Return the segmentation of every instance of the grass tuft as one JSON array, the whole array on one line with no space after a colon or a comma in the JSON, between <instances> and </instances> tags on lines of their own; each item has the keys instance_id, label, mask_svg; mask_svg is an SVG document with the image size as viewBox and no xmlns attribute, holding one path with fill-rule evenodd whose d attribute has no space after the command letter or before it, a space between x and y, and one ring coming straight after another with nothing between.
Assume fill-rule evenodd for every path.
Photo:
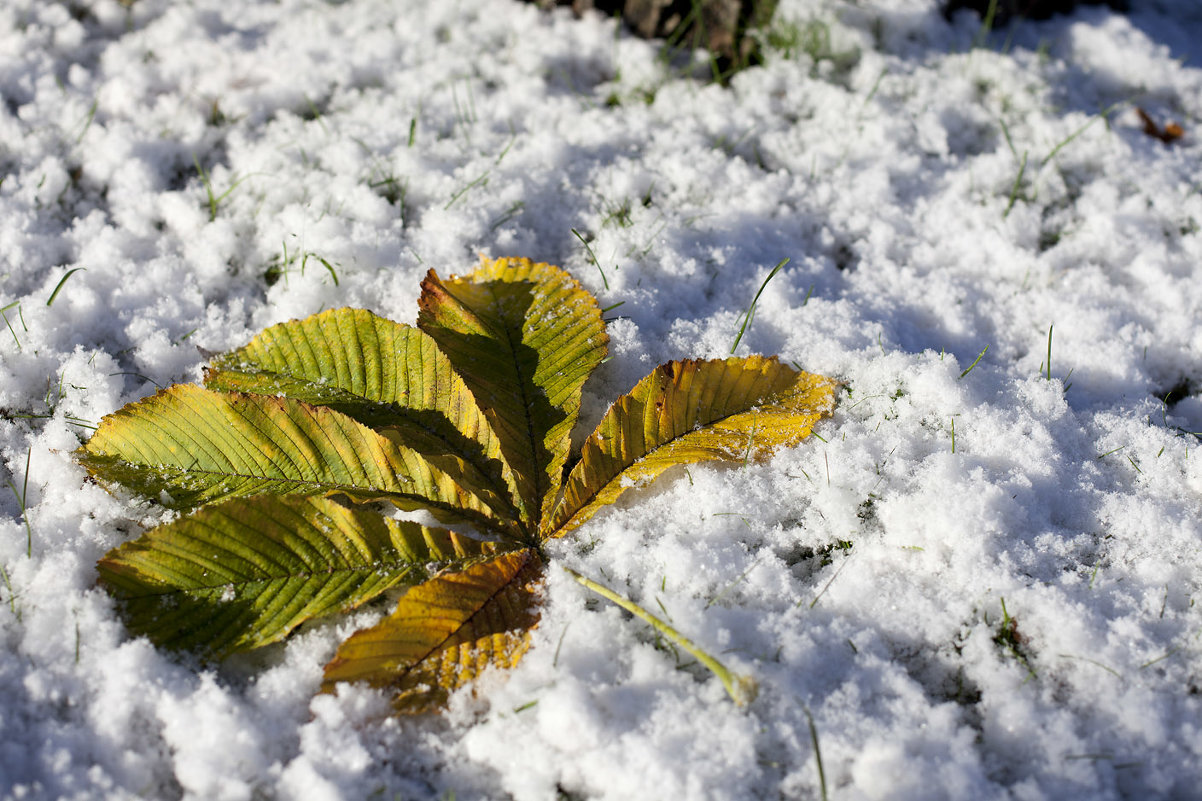
<instances>
[{"instance_id":1,"label":"grass tuft","mask_svg":"<svg viewBox=\"0 0 1202 801\"><path fill-rule=\"evenodd\" d=\"M286 280L294 265L298 266L299 272L303 276L309 260L313 259L319 263L330 273L335 287L339 286L339 279L334 264L315 252L304 250L290 254L288 250L286 241L282 241L282 256L275 257L268 265L262 276L268 286L274 286L282 276Z\"/></svg>"},{"instance_id":2,"label":"grass tuft","mask_svg":"<svg viewBox=\"0 0 1202 801\"><path fill-rule=\"evenodd\" d=\"M209 222L215 221L221 203L242 183L253 176L248 175L235 179L225 191L219 195L215 192L209 173L200 163L198 158L194 153L193 158L194 164L206 193L209 212Z\"/></svg>"},{"instance_id":3,"label":"grass tuft","mask_svg":"<svg viewBox=\"0 0 1202 801\"><path fill-rule=\"evenodd\" d=\"M1026 646L1026 638L1018 631L1017 619L1009 615L1004 598L1001 598L1002 619L993 640L1002 650L1022 664L1028 672L1027 680L1038 677L1030 661Z\"/></svg>"},{"instance_id":4,"label":"grass tuft","mask_svg":"<svg viewBox=\"0 0 1202 801\"><path fill-rule=\"evenodd\" d=\"M767 32L764 41L768 48L777 52L785 59L794 59L801 55L807 56L811 62L810 75L817 78L822 71L823 62L829 63L831 72L835 74L847 74L859 62L861 54L858 49L853 48L840 52L833 48L830 23L822 20L812 19L802 23L788 21L774 22Z\"/></svg>"},{"instance_id":5,"label":"grass tuft","mask_svg":"<svg viewBox=\"0 0 1202 801\"><path fill-rule=\"evenodd\" d=\"M1003 218L1007 218L1018 199L1030 201L1035 199L1033 194L1029 196L1021 191L1029 163L1029 151L1025 150L1020 154L1015 145L1010 132L1004 120L999 120L1004 139L1010 151L1020 165L1008 197L1007 205L1003 213ZM1120 107L1130 103L1132 99L1128 98L1115 102L1093 115L1083 124L1054 146L1038 163L1038 167L1033 171L1037 175L1067 146L1100 119L1109 123L1110 116Z\"/></svg>"}]
</instances>

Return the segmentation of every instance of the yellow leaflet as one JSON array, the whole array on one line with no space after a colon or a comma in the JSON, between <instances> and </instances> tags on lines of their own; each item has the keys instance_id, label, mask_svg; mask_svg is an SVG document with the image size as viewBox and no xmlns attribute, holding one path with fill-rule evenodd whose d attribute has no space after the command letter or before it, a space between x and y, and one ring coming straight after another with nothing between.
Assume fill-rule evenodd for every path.
<instances>
[{"instance_id":1,"label":"yellow leaflet","mask_svg":"<svg viewBox=\"0 0 1202 801\"><path fill-rule=\"evenodd\" d=\"M420 713L443 705L449 693L472 680L488 667L508 668L516 664L528 646L529 633L539 619L535 603L543 566L535 551L527 549L498 556L459 572L442 574L409 590L389 617L376 626L359 631L345 641L325 670L323 690L329 692L338 681L363 681L395 691L394 707L398 712Z\"/></svg>"},{"instance_id":2,"label":"yellow leaflet","mask_svg":"<svg viewBox=\"0 0 1202 801\"><path fill-rule=\"evenodd\" d=\"M673 465L761 455L781 446L795 445L808 436L814 424L833 410L836 383L821 376L797 371L773 358L755 356L708 361L685 360L661 365L613 405L583 446L581 458L567 479L562 500L544 528L545 535L558 537L574 529L630 487L652 479Z\"/></svg>"}]
</instances>

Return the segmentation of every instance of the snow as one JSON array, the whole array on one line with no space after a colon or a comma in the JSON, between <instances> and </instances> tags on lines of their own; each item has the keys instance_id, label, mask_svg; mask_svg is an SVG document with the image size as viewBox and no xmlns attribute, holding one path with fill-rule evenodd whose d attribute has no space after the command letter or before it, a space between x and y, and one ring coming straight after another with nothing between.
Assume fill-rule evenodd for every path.
<instances>
[{"instance_id":1,"label":"snow","mask_svg":"<svg viewBox=\"0 0 1202 801\"><path fill-rule=\"evenodd\" d=\"M1202 453L1202 285L1195 279L1202 259L1202 10L1191 0L1132 0L1129 15L1099 7L981 35L976 15L944 19L935 0L780 0L777 30L829 30L828 51L776 50L723 87L707 84L708 64L671 62L606 19L497 0L217 2L6 0L0 12L0 472L8 486L0 496L0 797L18 799L820 798L815 737L832 799L1198 799L1202 782ZM650 630L551 568L533 646L517 668L456 695L445 716L392 720L383 695L357 686L317 697L322 666L341 639L382 614L378 608L306 627L285 644L213 668L128 636L114 603L96 584L95 560L165 517L159 507L94 486L70 456L101 416L173 382L198 380L206 352L237 348L265 325L348 304L411 323L424 271L468 272L481 253L560 263L610 307L611 355L585 390L582 437L615 397L664 360L727 355L749 301L781 258L791 260L766 286L738 352L774 354L845 383L835 415L802 445L749 465L691 467L634 490L551 549L554 559L645 604L761 689L747 710L732 705L716 678L659 644ZM1144 134L1135 106L1187 132L1170 146Z\"/></svg>"}]
</instances>

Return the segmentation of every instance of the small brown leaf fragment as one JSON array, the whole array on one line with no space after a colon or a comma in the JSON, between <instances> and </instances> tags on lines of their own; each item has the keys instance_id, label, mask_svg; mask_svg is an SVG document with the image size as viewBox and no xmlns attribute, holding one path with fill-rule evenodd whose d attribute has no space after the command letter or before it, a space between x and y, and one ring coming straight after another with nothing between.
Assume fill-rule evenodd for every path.
<instances>
[{"instance_id":1,"label":"small brown leaf fragment","mask_svg":"<svg viewBox=\"0 0 1202 801\"><path fill-rule=\"evenodd\" d=\"M1173 122L1168 123L1162 128L1143 108L1137 107L1136 111L1140 118L1143 125L1143 130L1146 135L1153 137L1167 144L1181 138L1184 134L1184 129L1179 123Z\"/></svg>"}]
</instances>

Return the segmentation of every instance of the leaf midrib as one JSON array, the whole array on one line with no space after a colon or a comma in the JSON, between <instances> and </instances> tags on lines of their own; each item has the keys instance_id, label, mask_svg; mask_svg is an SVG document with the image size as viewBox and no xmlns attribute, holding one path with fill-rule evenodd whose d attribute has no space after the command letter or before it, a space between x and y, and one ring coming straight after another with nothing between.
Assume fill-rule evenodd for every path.
<instances>
[{"instance_id":1,"label":"leaf midrib","mask_svg":"<svg viewBox=\"0 0 1202 801\"><path fill-rule=\"evenodd\" d=\"M510 588L513 583L530 565L531 559L536 557L536 551L530 549L520 553L523 558L522 563L509 579L502 584L481 603L473 613L466 618L444 638L434 645L430 647L398 676L398 680L403 679L424 664L431 656L444 650L444 646L473 622L497 597Z\"/></svg>"},{"instance_id":2,"label":"leaf midrib","mask_svg":"<svg viewBox=\"0 0 1202 801\"><path fill-rule=\"evenodd\" d=\"M655 446L639 457L627 463L594 492L582 498L576 509L559 525L549 531L547 537L553 537L575 518L576 514L590 505L614 482L619 480L628 468L644 460L677 441L716 425L728 419L757 409L768 398L762 397L742 411L736 411L714 418L703 424L700 429L692 428ZM559 502L554 512L548 517L554 521L566 499L566 494ZM578 467L583 464L583 459L576 463ZM582 472L582 486L584 486Z\"/></svg>"},{"instance_id":3,"label":"leaf midrib","mask_svg":"<svg viewBox=\"0 0 1202 801\"><path fill-rule=\"evenodd\" d=\"M173 473L179 477L197 476L239 479L289 485L293 487L315 487L328 493L341 492L352 495L361 494L370 494L372 498L381 500L402 499L408 501L420 501L421 505L432 510L452 513L504 537L511 536L507 525L513 521L487 514L481 511L454 504L435 502L423 495L360 485L333 483L326 481L272 477L229 471L183 468L171 465L165 466L155 466L130 462L119 458L107 457L126 466L132 471L150 473L169 481L168 475ZM402 474L394 474L394 478L402 482L413 483L413 479ZM247 497L245 493L239 491L228 493L232 498ZM204 493L185 487L180 488L197 495Z\"/></svg>"},{"instance_id":4,"label":"leaf midrib","mask_svg":"<svg viewBox=\"0 0 1202 801\"><path fill-rule=\"evenodd\" d=\"M549 481L537 459L539 442L536 438L534 419L530 412L532 403L527 391L527 382L512 335L514 328L508 325L509 321L502 318L506 344L515 371L522 405L522 413L526 423L529 464L534 475L534 486L533 509L529 512L532 518L531 524L536 530L539 525L543 498L549 490ZM491 281L485 285L493 301L503 308ZM528 381L533 385L533 374ZM523 321L516 330L522 330Z\"/></svg>"},{"instance_id":5,"label":"leaf midrib","mask_svg":"<svg viewBox=\"0 0 1202 801\"><path fill-rule=\"evenodd\" d=\"M136 471L152 472L160 475L174 473L183 476L197 475L209 477L213 476L254 480L297 486L311 486L346 492L354 490L376 493L386 498L390 496L408 497L405 493L368 486L348 483L338 483L328 481L258 475L230 470L228 471L167 465L158 466L133 462L124 459L110 457L113 461L121 463ZM394 479L406 483L413 483L413 479L402 474L394 474ZM459 509L462 507L448 505L448 508ZM472 510L461 509L468 513Z\"/></svg>"},{"instance_id":6,"label":"leaf midrib","mask_svg":"<svg viewBox=\"0 0 1202 801\"><path fill-rule=\"evenodd\" d=\"M306 571L297 573L288 573L244 579L223 581L184 588L175 588L158 592L140 592L136 594L121 594L121 599L128 601L176 595L198 596L232 587L238 589L276 582L283 580L300 579L306 581L324 576L349 575L360 572L398 569L396 573L390 573L384 580L394 584L415 570L426 570L425 566L407 562L399 562L394 564L386 563ZM252 598L258 598L262 593L255 593Z\"/></svg>"}]
</instances>

